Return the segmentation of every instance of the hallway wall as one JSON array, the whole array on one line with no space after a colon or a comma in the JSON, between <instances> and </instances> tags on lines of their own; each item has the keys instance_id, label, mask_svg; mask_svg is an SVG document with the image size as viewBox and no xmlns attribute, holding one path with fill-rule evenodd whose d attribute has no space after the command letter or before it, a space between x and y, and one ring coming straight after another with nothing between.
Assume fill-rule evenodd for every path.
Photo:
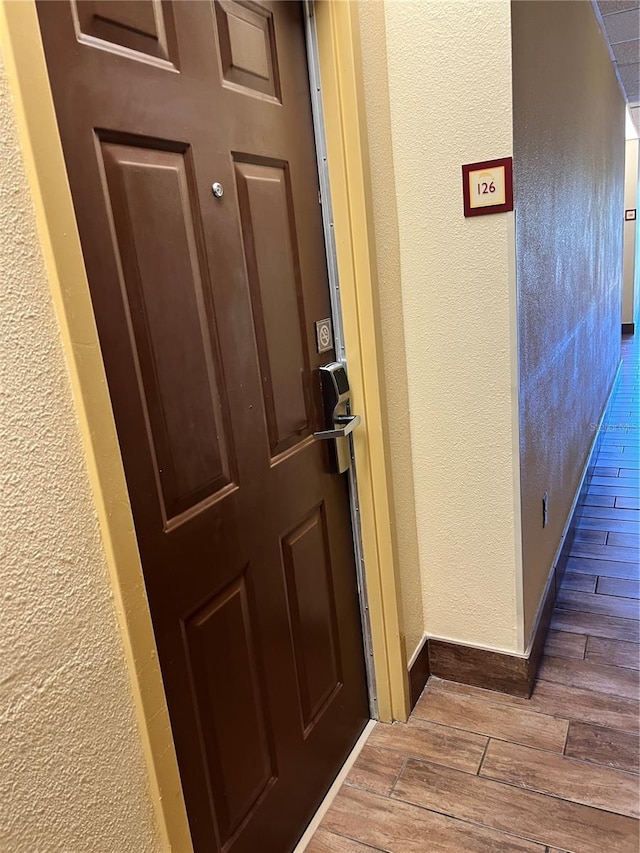
<instances>
[{"instance_id":1,"label":"hallway wall","mask_svg":"<svg viewBox=\"0 0 640 853\"><path fill-rule=\"evenodd\" d=\"M365 3L360 11L365 97L371 154L375 231L381 273L379 298L387 391L392 436L400 422L398 434L392 441L396 514L406 533L400 564L408 655L415 651L421 603L425 632L431 636L511 652L523 651L521 631L517 392L513 213L464 219L460 165L512 154L510 2L478 3L474 0L431 3L407 2ZM403 514L409 512L415 506L417 550Z\"/></svg>"},{"instance_id":2,"label":"hallway wall","mask_svg":"<svg viewBox=\"0 0 640 853\"><path fill-rule=\"evenodd\" d=\"M0 624L0 812L0 848L3 853L81 853L99 850L119 853L159 851L162 845L154 817L132 696L65 362L40 248L7 82L0 55L0 271L0 426L1 528L0 585L2 605Z\"/></svg>"},{"instance_id":3,"label":"hallway wall","mask_svg":"<svg viewBox=\"0 0 640 853\"><path fill-rule=\"evenodd\" d=\"M594 434L619 364L624 146L624 103L590 2L515 0L512 5L514 150L521 408L520 413L525 635L529 635ZM542 528L542 493L549 493L549 525Z\"/></svg>"}]
</instances>

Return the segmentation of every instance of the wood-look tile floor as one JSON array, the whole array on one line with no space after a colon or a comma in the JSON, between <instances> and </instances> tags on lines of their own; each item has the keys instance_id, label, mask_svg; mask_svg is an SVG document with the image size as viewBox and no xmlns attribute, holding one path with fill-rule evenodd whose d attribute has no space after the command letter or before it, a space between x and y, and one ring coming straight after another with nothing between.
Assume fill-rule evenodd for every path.
<instances>
[{"instance_id":1,"label":"wood-look tile floor","mask_svg":"<svg viewBox=\"0 0 640 853\"><path fill-rule=\"evenodd\" d=\"M583 516L557 602L535 690L528 700L431 678L407 724L377 725L307 848L307 853L498 853L639 853L639 664L640 404L639 341L623 340L623 372L612 407L612 417L596 461L597 469L586 496Z\"/></svg>"}]
</instances>

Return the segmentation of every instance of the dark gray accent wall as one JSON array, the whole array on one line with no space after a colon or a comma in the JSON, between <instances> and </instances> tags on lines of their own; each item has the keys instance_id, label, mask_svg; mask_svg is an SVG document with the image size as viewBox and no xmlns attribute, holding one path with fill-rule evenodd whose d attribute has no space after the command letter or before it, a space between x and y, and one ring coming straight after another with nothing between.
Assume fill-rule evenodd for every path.
<instances>
[{"instance_id":1,"label":"dark gray accent wall","mask_svg":"<svg viewBox=\"0 0 640 853\"><path fill-rule=\"evenodd\" d=\"M525 641L530 635L542 595L600 417L615 376L620 357L620 319L624 158L624 104L591 3L586 0L513 0L512 11L514 146L514 176L519 327L521 498L522 503ZM549 494L549 524L542 527L542 496Z\"/></svg>"}]
</instances>

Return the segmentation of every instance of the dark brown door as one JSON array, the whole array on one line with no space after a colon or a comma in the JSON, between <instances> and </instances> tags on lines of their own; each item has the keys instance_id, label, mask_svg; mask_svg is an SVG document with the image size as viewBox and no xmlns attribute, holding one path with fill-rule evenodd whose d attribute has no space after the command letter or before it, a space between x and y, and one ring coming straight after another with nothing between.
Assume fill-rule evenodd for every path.
<instances>
[{"instance_id":1,"label":"dark brown door","mask_svg":"<svg viewBox=\"0 0 640 853\"><path fill-rule=\"evenodd\" d=\"M301 7L297 3L42 1L37 8L115 415L194 844L198 851L288 853L369 717L346 481L329 471L326 442L314 442L312 432L323 427L317 368L335 355L316 353L313 322L330 315Z\"/></svg>"}]
</instances>

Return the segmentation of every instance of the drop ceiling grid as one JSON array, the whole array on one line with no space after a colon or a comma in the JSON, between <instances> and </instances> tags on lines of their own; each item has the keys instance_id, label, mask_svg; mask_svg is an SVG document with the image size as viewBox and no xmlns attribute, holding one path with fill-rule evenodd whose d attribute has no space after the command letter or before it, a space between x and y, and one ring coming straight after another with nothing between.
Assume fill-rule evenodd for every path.
<instances>
[{"instance_id":1,"label":"drop ceiling grid","mask_svg":"<svg viewBox=\"0 0 640 853\"><path fill-rule=\"evenodd\" d=\"M640 128L640 0L597 0L596 4L613 63L620 80L636 126Z\"/></svg>"}]
</instances>

